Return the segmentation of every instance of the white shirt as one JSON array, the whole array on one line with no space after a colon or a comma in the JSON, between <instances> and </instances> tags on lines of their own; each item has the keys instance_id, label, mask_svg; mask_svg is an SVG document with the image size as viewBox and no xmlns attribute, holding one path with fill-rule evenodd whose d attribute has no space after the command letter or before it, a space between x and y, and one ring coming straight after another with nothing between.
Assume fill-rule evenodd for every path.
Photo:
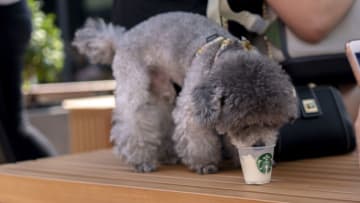
<instances>
[{"instance_id":1,"label":"white shirt","mask_svg":"<svg viewBox=\"0 0 360 203\"><path fill-rule=\"evenodd\" d=\"M0 5L9 5L20 1L21 0L0 0Z\"/></svg>"}]
</instances>

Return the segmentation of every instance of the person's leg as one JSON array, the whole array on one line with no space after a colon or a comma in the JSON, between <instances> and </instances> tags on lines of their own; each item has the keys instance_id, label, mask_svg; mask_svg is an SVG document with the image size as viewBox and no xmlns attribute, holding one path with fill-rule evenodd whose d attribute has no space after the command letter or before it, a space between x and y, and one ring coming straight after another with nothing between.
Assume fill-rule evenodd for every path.
<instances>
[{"instance_id":1,"label":"person's leg","mask_svg":"<svg viewBox=\"0 0 360 203\"><path fill-rule=\"evenodd\" d=\"M15 160L15 158L12 150L10 146L10 144L8 140L4 129L1 120L0 122L0 164L3 163L14 162Z\"/></svg>"},{"instance_id":2,"label":"person's leg","mask_svg":"<svg viewBox=\"0 0 360 203\"><path fill-rule=\"evenodd\" d=\"M26 1L21 1L21 2L8 6L2 6L0 9L0 25L2 29L0 36L1 43L0 50L0 87L1 91L0 100L0 113L1 111L0 120L2 121L3 127L13 150L17 161L31 159L53 155L55 151L40 132L33 129L30 125L28 121L24 119L23 115L22 102L21 80L23 65L23 58L25 50L30 38L31 30L31 24L30 15L26 7Z\"/></svg>"}]
</instances>

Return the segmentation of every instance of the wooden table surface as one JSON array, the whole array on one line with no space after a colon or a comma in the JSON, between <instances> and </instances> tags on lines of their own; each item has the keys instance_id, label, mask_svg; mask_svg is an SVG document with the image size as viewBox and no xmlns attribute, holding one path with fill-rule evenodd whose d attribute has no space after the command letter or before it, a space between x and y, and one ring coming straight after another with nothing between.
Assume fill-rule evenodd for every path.
<instances>
[{"instance_id":1,"label":"wooden table surface","mask_svg":"<svg viewBox=\"0 0 360 203\"><path fill-rule=\"evenodd\" d=\"M129 167L124 165L108 150L102 150L85 153L0 166L0 203L7 203L73 203L110 203L114 202L158 203L162 202L169 203L180 203L194 202L198 203L219 202L312 202L360 202L360 170L357 163L355 153L339 156L280 163L274 168L272 182L265 185L245 185L240 169L224 168L219 173L211 175L199 175L191 172L183 166L161 166L157 172L146 174L135 173Z\"/></svg>"}]
</instances>

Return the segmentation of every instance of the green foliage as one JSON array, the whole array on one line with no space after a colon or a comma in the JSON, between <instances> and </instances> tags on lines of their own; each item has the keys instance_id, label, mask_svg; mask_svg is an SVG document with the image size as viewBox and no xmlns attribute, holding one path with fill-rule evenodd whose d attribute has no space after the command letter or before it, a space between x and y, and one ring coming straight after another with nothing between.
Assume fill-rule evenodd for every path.
<instances>
[{"instance_id":1,"label":"green foliage","mask_svg":"<svg viewBox=\"0 0 360 203\"><path fill-rule=\"evenodd\" d=\"M35 82L44 83L51 82L55 82L59 80L59 75L63 68L64 60L63 43L61 39L60 30L56 27L55 22L55 14L46 14L39 9L41 5L39 1L33 0L27 0L30 9L32 13L32 17L33 29L31 40L25 55L25 62L24 77L25 85L31 83Z\"/></svg>"}]
</instances>

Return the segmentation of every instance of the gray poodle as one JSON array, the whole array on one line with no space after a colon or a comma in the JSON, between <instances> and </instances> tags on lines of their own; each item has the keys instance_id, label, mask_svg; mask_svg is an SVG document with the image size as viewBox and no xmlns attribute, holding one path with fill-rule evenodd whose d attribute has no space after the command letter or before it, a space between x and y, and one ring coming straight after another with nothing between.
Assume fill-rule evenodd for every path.
<instances>
[{"instance_id":1,"label":"gray poodle","mask_svg":"<svg viewBox=\"0 0 360 203\"><path fill-rule=\"evenodd\" d=\"M139 172L155 171L159 163L176 163L179 159L191 169L202 174L217 172L219 163L223 158L222 149L233 152L236 147L275 144L279 127L297 116L297 103L290 80L278 64L261 55L245 40L240 40L204 16L181 12L173 12L155 16L127 31L123 28L106 24L101 20L88 20L84 27L77 31L73 44L94 63L112 64L113 74L117 83L115 92L116 106L113 115L113 126L111 132L111 139L115 144L114 149L118 155ZM181 91L177 97L175 86L181 87Z\"/></svg>"}]
</instances>

